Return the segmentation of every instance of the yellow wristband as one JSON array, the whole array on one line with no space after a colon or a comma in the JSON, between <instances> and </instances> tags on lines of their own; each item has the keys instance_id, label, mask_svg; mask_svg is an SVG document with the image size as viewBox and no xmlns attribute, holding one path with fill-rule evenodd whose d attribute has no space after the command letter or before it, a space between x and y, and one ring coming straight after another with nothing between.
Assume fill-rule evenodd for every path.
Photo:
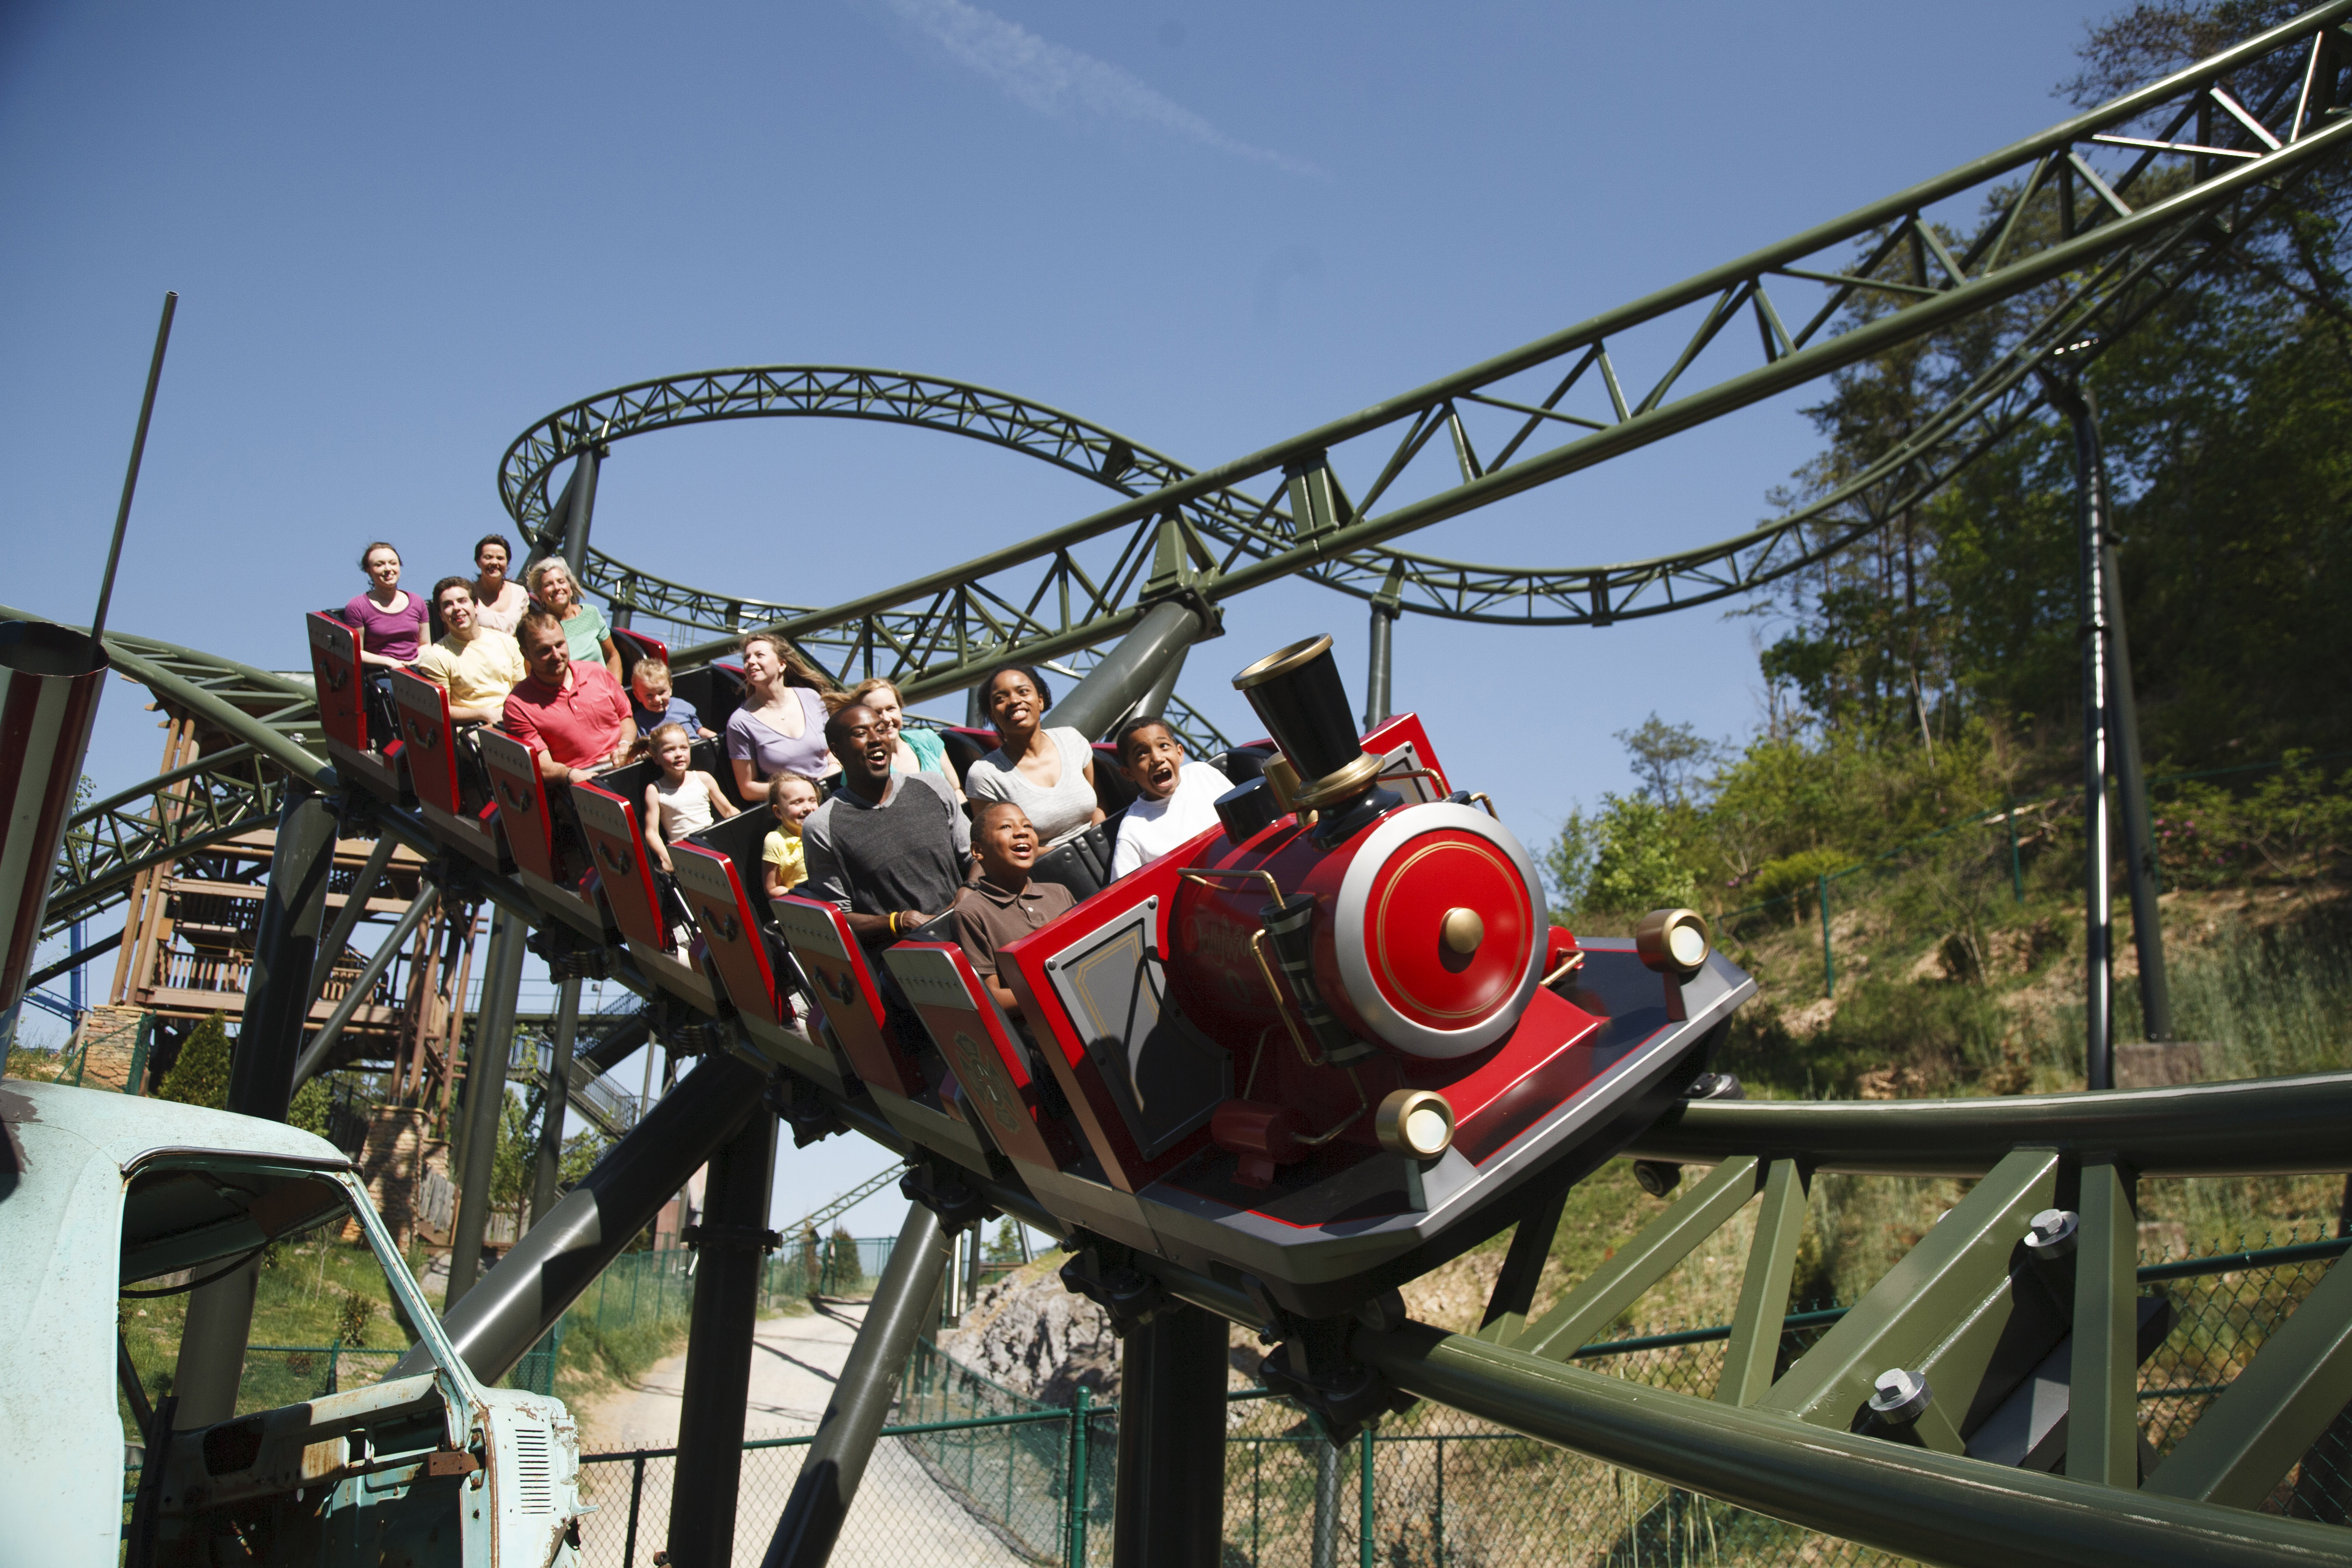
<instances>
[{"instance_id":1,"label":"yellow wristband","mask_svg":"<svg viewBox=\"0 0 2352 1568\"><path fill-rule=\"evenodd\" d=\"M893 910L888 912L887 918L889 932L894 935L898 933L899 911Z\"/></svg>"}]
</instances>

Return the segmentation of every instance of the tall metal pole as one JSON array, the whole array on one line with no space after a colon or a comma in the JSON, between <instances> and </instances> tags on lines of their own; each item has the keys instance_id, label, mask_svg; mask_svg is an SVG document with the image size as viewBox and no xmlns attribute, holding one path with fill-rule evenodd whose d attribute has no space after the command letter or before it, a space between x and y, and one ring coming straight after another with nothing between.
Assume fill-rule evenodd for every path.
<instances>
[{"instance_id":1,"label":"tall metal pole","mask_svg":"<svg viewBox=\"0 0 2352 1568\"><path fill-rule=\"evenodd\" d=\"M913 1203L888 1260L763 1560L762 1568L824 1568L856 1495L904 1365L944 1275L951 1243L933 1211Z\"/></svg>"},{"instance_id":2,"label":"tall metal pole","mask_svg":"<svg viewBox=\"0 0 2352 1568\"><path fill-rule=\"evenodd\" d=\"M776 1118L762 1110L710 1160L703 1217L692 1243L698 1250L679 1421L678 1448L667 1542L668 1558L678 1564L721 1564L732 1562L743 1441L761 1271L771 1233L766 1230L774 1162Z\"/></svg>"},{"instance_id":3,"label":"tall metal pole","mask_svg":"<svg viewBox=\"0 0 2352 1568\"><path fill-rule=\"evenodd\" d=\"M2102 510L2099 540L2110 637L2108 682L2116 770L2116 790L2123 821L2127 878L2145 1039L2159 1042L2173 1037L2159 900L2160 882L2139 743L2123 595L2113 532L2106 521L2107 490L2103 479L2099 490Z\"/></svg>"},{"instance_id":4,"label":"tall metal pole","mask_svg":"<svg viewBox=\"0 0 2352 1568\"><path fill-rule=\"evenodd\" d=\"M104 629L135 489L143 459L143 452L177 303L176 291L166 292L122 492L89 635L91 641L102 647Z\"/></svg>"},{"instance_id":5,"label":"tall metal pole","mask_svg":"<svg viewBox=\"0 0 2352 1568\"><path fill-rule=\"evenodd\" d=\"M533 1226L552 1210L557 1199L571 1077L583 980L574 975L562 983L552 1030L551 1071L543 1100L530 1213Z\"/></svg>"},{"instance_id":6,"label":"tall metal pole","mask_svg":"<svg viewBox=\"0 0 2352 1568\"><path fill-rule=\"evenodd\" d=\"M501 907L493 916L489 952L467 1075L465 1105L466 1121L458 1207L454 1228L445 1314L458 1304L478 1278L488 1209L520 983L525 954L523 921Z\"/></svg>"},{"instance_id":7,"label":"tall metal pole","mask_svg":"<svg viewBox=\"0 0 2352 1568\"><path fill-rule=\"evenodd\" d=\"M2085 948L2085 1058L2087 1087L2095 1091L2112 1088L2112 915L2110 827L2106 795L2110 666L2106 551L2104 547L2105 478L2094 414L2079 384L2067 371L2045 369L2042 376L2048 401L2071 420L2075 449L2084 742Z\"/></svg>"},{"instance_id":8,"label":"tall metal pole","mask_svg":"<svg viewBox=\"0 0 2352 1568\"><path fill-rule=\"evenodd\" d=\"M1228 1332L1225 1322L1192 1305L1164 1310L1127 1334L1122 1355L1113 1554L1115 1568L1213 1568L1221 1557L1224 1468L1224 1392Z\"/></svg>"},{"instance_id":9,"label":"tall metal pole","mask_svg":"<svg viewBox=\"0 0 2352 1568\"><path fill-rule=\"evenodd\" d=\"M566 489L572 501L564 523L561 551L577 584L583 570L600 469L602 452L593 442L582 448L577 457L572 483Z\"/></svg>"},{"instance_id":10,"label":"tall metal pole","mask_svg":"<svg viewBox=\"0 0 2352 1568\"><path fill-rule=\"evenodd\" d=\"M1363 729L1370 731L1391 716L1392 637L1394 625L1402 614L1401 593L1402 572L1402 565L1392 567L1380 594L1370 602L1370 650Z\"/></svg>"},{"instance_id":11,"label":"tall metal pole","mask_svg":"<svg viewBox=\"0 0 2352 1568\"><path fill-rule=\"evenodd\" d=\"M336 815L327 801L291 781L280 813L256 936L248 986L232 1063L226 1109L240 1114L283 1121L290 1106L294 1066L311 998L308 982L323 919L324 894L335 847ZM259 1265L258 1258L191 1293L174 1373L173 1391L180 1397L174 1422L182 1431L212 1425L233 1415L249 1334Z\"/></svg>"}]
</instances>

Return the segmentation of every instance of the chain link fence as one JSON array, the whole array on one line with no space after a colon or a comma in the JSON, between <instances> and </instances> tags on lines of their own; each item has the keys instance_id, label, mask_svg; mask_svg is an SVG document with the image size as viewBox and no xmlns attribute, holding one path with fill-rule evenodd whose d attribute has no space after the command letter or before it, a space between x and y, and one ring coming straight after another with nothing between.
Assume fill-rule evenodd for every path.
<instances>
[{"instance_id":1,"label":"chain link fence","mask_svg":"<svg viewBox=\"0 0 2352 1568\"><path fill-rule=\"evenodd\" d=\"M1227 1568L1868 1568L1899 1560L1526 1439L1443 1406L1423 1404L1341 1450L1323 1440L1311 1415L1262 1391L1244 1391L1228 1405L1224 1528ZM984 1377L920 1342L833 1560L843 1568L1031 1563L1069 1568L1108 1563L1116 1478L1117 1410L1080 1391L1075 1407L1051 1407ZM2177 1325L2140 1372L2142 1436L2163 1456L2352 1243L2338 1237L2263 1237L2261 1247L2154 1260L2140 1268L2141 1289L2170 1298ZM645 1568L665 1542L675 1448L583 1456L583 1487L598 1510L582 1522L582 1562L598 1568ZM1625 1336L1583 1347L1573 1359L1595 1372L1704 1398L1714 1392L1729 1329L1710 1325ZM735 1561L757 1565L784 1506L810 1438L792 1436L746 1444ZM2267 1510L2342 1524L2352 1492L2352 1415L2345 1416L2287 1473L2264 1506ZM1803 1353L1846 1310L1831 1303L1793 1311L1785 1321L1781 1363Z\"/></svg>"}]
</instances>

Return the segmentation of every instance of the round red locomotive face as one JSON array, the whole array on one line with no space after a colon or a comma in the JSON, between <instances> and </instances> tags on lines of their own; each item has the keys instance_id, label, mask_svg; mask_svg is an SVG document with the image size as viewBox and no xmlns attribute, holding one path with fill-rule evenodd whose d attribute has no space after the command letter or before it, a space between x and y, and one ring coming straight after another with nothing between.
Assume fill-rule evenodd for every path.
<instances>
[{"instance_id":1,"label":"round red locomotive face","mask_svg":"<svg viewBox=\"0 0 2352 1568\"><path fill-rule=\"evenodd\" d=\"M1362 840L1335 902L1332 954L1347 1001L1374 1037L1411 1055L1446 1059L1481 1049L1510 1032L1539 967L1546 917L1531 864L1508 830L1487 816L1453 803L1438 803L1394 812Z\"/></svg>"},{"instance_id":2,"label":"round red locomotive face","mask_svg":"<svg viewBox=\"0 0 2352 1568\"><path fill-rule=\"evenodd\" d=\"M1374 877L1366 912L1365 939L1372 978L1385 999L1402 1016L1433 1029L1453 1031L1480 1022L1516 993L1534 943L1527 891L1516 868L1493 843L1458 829L1447 829L1418 836L1398 849Z\"/></svg>"}]
</instances>

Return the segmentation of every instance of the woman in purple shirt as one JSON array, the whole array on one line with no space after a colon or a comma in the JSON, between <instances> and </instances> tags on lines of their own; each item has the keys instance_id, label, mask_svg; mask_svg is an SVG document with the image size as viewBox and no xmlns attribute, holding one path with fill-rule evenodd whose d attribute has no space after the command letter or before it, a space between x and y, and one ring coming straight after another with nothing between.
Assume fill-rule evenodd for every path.
<instances>
[{"instance_id":1,"label":"woman in purple shirt","mask_svg":"<svg viewBox=\"0 0 2352 1568\"><path fill-rule=\"evenodd\" d=\"M419 657L430 615L425 602L398 588L402 564L398 551L391 543L379 541L367 545L359 563L372 584L367 591L351 599L344 607L344 616L362 630L362 663L383 669L408 667Z\"/></svg>"},{"instance_id":2,"label":"woman in purple shirt","mask_svg":"<svg viewBox=\"0 0 2352 1568\"><path fill-rule=\"evenodd\" d=\"M829 714L822 695L832 689L830 683L780 638L766 633L753 633L741 639L740 649L745 683L742 705L727 721L725 742L739 793L748 799L761 792L765 781L787 771L814 779L837 771L840 765L827 749L824 730Z\"/></svg>"}]
</instances>

